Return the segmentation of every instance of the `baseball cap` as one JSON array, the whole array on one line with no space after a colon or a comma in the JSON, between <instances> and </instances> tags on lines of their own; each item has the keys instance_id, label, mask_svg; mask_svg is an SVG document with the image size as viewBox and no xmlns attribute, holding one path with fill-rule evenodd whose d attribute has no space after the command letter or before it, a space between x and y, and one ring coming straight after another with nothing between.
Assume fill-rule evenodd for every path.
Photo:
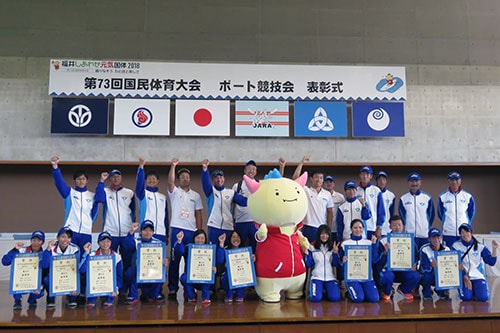
<instances>
[{"instance_id":1,"label":"baseball cap","mask_svg":"<svg viewBox=\"0 0 500 333\"><path fill-rule=\"evenodd\" d=\"M347 190L349 188L357 188L357 184L354 181L351 180L347 181L344 185L344 190Z\"/></svg>"},{"instance_id":2,"label":"baseball cap","mask_svg":"<svg viewBox=\"0 0 500 333\"><path fill-rule=\"evenodd\" d=\"M112 240L112 238L110 234L108 233L110 232L101 232L98 236L98 242L99 242L105 239L109 239Z\"/></svg>"},{"instance_id":3,"label":"baseball cap","mask_svg":"<svg viewBox=\"0 0 500 333\"><path fill-rule=\"evenodd\" d=\"M370 173L368 174L373 174L373 171L371 167L369 166L363 166L362 168L361 166L360 173L365 172Z\"/></svg>"},{"instance_id":4,"label":"baseball cap","mask_svg":"<svg viewBox=\"0 0 500 333\"><path fill-rule=\"evenodd\" d=\"M408 175L408 181L416 181L421 180L421 177L419 173L413 172Z\"/></svg>"},{"instance_id":5,"label":"baseball cap","mask_svg":"<svg viewBox=\"0 0 500 333\"><path fill-rule=\"evenodd\" d=\"M377 179L382 176L386 178L388 178L388 176L386 172L384 171L379 171L376 175L375 179Z\"/></svg>"},{"instance_id":6,"label":"baseball cap","mask_svg":"<svg viewBox=\"0 0 500 333\"><path fill-rule=\"evenodd\" d=\"M116 174L120 175L120 176L122 175L121 171L117 169L114 169L109 172L109 177L111 177Z\"/></svg>"},{"instance_id":7,"label":"baseball cap","mask_svg":"<svg viewBox=\"0 0 500 333\"><path fill-rule=\"evenodd\" d=\"M67 227L63 227L58 231L57 236L63 235L61 234L66 233L68 234L71 239L73 235L73 231L69 228Z\"/></svg>"},{"instance_id":8,"label":"baseball cap","mask_svg":"<svg viewBox=\"0 0 500 333\"><path fill-rule=\"evenodd\" d=\"M148 227L152 229L154 232L154 223L150 220L144 220L141 225L141 230L143 230Z\"/></svg>"},{"instance_id":9,"label":"baseball cap","mask_svg":"<svg viewBox=\"0 0 500 333\"><path fill-rule=\"evenodd\" d=\"M335 180L333 176L329 175L327 175L324 180L324 181L328 181L335 182Z\"/></svg>"},{"instance_id":10,"label":"baseball cap","mask_svg":"<svg viewBox=\"0 0 500 333\"><path fill-rule=\"evenodd\" d=\"M185 168L180 168L177 172L177 177L181 176L179 175L183 173L187 173L189 174L191 173L189 169Z\"/></svg>"},{"instance_id":11,"label":"baseball cap","mask_svg":"<svg viewBox=\"0 0 500 333\"><path fill-rule=\"evenodd\" d=\"M249 165L253 165L253 166L257 167L257 165L255 161L253 160L249 160L245 165L245 167Z\"/></svg>"},{"instance_id":12,"label":"baseball cap","mask_svg":"<svg viewBox=\"0 0 500 333\"><path fill-rule=\"evenodd\" d=\"M214 178L218 176L220 176L224 177L224 175L223 171L219 170L215 170L212 174L212 178Z\"/></svg>"},{"instance_id":13,"label":"baseball cap","mask_svg":"<svg viewBox=\"0 0 500 333\"><path fill-rule=\"evenodd\" d=\"M461 177L460 173L456 172L457 171L453 171L449 173L447 177L449 179L447 180L457 179L461 179Z\"/></svg>"},{"instance_id":14,"label":"baseball cap","mask_svg":"<svg viewBox=\"0 0 500 333\"><path fill-rule=\"evenodd\" d=\"M465 229L467 231L472 232L473 230L472 226L470 224L466 223L462 223L459 227L458 229L460 233L462 229Z\"/></svg>"},{"instance_id":15,"label":"baseball cap","mask_svg":"<svg viewBox=\"0 0 500 333\"><path fill-rule=\"evenodd\" d=\"M45 240L45 236L44 232L40 230L37 230L33 232L31 236L31 239L35 238L35 237L40 239L43 243Z\"/></svg>"},{"instance_id":16,"label":"baseball cap","mask_svg":"<svg viewBox=\"0 0 500 333\"><path fill-rule=\"evenodd\" d=\"M430 238L436 236L442 236L441 230L437 228L431 228L428 233L428 237Z\"/></svg>"}]
</instances>

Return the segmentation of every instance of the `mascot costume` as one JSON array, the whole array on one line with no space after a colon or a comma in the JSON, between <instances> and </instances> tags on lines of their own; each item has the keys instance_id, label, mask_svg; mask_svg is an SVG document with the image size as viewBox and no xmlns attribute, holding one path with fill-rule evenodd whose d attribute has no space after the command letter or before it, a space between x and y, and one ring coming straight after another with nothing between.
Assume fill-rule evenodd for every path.
<instances>
[{"instance_id":1,"label":"mascot costume","mask_svg":"<svg viewBox=\"0 0 500 333\"><path fill-rule=\"evenodd\" d=\"M248 199L248 208L250 215L259 226L255 236L257 241L255 257L255 262L257 282L255 289L259 297L266 302L279 302L281 297L280 293L284 290L286 298L297 299L302 297L306 274L306 269L303 258L303 253L309 247L309 243L299 230L302 226L302 221L307 212L308 204L306 195L303 188L307 180L307 172L294 181L281 176L278 170L274 169L267 174L262 182L257 182L244 175L244 180L251 194Z\"/></svg>"}]
</instances>

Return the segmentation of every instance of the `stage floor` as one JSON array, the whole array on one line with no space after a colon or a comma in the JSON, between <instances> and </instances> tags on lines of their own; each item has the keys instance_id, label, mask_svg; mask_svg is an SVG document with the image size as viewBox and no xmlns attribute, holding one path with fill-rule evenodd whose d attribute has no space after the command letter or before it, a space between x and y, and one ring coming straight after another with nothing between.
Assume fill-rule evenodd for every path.
<instances>
[{"instance_id":1,"label":"stage floor","mask_svg":"<svg viewBox=\"0 0 500 333\"><path fill-rule=\"evenodd\" d=\"M416 299L410 302L402 299L397 293L392 301L382 301L372 304L368 303L356 304L344 299L337 303L326 302L312 303L305 300L292 301L287 300L274 304L265 303L258 300L257 296L250 292L244 303L224 304L223 294L219 292L217 300L213 300L211 305L184 303L181 289L176 300L166 300L165 304L139 304L132 306L118 305L108 308L100 307L89 309L84 305L73 310L64 306L62 297L57 297L56 309L46 309L45 297L40 300L36 309L28 309L25 296L23 297L23 310L13 310L13 298L8 293L8 281L0 281L0 292L4 295L0 299L0 328L29 327L45 328L66 326L79 327L119 326L128 325L159 325L164 326L197 325L257 324L292 322L307 324L318 323L377 321L463 319L500 319L500 278L492 278L488 281L490 288L491 298L490 302L460 302L457 291L450 291L451 299L427 301Z\"/></svg>"}]
</instances>

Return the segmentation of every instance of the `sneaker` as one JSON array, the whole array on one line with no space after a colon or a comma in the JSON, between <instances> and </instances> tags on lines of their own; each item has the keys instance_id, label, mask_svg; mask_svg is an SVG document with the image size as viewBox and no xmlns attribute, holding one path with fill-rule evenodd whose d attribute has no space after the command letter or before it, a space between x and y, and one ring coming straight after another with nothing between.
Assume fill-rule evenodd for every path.
<instances>
[{"instance_id":1,"label":"sneaker","mask_svg":"<svg viewBox=\"0 0 500 333\"><path fill-rule=\"evenodd\" d=\"M191 298L193 299L188 299L188 302L196 304L194 303L198 303L197 302L196 298Z\"/></svg>"},{"instance_id":2,"label":"sneaker","mask_svg":"<svg viewBox=\"0 0 500 333\"><path fill-rule=\"evenodd\" d=\"M391 298L391 296L384 293L381 294L381 299L384 300L390 300Z\"/></svg>"},{"instance_id":3,"label":"sneaker","mask_svg":"<svg viewBox=\"0 0 500 333\"><path fill-rule=\"evenodd\" d=\"M94 303L88 303L86 304L87 308L92 309L90 308L95 308L96 306L96 304Z\"/></svg>"},{"instance_id":4,"label":"sneaker","mask_svg":"<svg viewBox=\"0 0 500 333\"><path fill-rule=\"evenodd\" d=\"M134 305L139 303L139 300L137 299L133 299L135 298L128 297L124 303L126 305Z\"/></svg>"},{"instance_id":5,"label":"sneaker","mask_svg":"<svg viewBox=\"0 0 500 333\"><path fill-rule=\"evenodd\" d=\"M244 300L244 298L242 297L236 297L235 300L236 303L242 303Z\"/></svg>"},{"instance_id":6,"label":"sneaker","mask_svg":"<svg viewBox=\"0 0 500 333\"><path fill-rule=\"evenodd\" d=\"M224 302L227 303L232 303L233 302L233 298L231 297L225 297Z\"/></svg>"},{"instance_id":7,"label":"sneaker","mask_svg":"<svg viewBox=\"0 0 500 333\"><path fill-rule=\"evenodd\" d=\"M398 293L400 293L405 299L409 300L413 300L414 298L414 296L410 293L405 293L407 294L403 293L403 291L399 288L397 289Z\"/></svg>"},{"instance_id":8,"label":"sneaker","mask_svg":"<svg viewBox=\"0 0 500 333\"><path fill-rule=\"evenodd\" d=\"M113 303L111 302L103 302L102 306L105 307L112 307L113 305Z\"/></svg>"},{"instance_id":9,"label":"sneaker","mask_svg":"<svg viewBox=\"0 0 500 333\"><path fill-rule=\"evenodd\" d=\"M161 293L155 298L157 299L164 300L165 298L165 294L164 296L163 292L159 292Z\"/></svg>"},{"instance_id":10,"label":"sneaker","mask_svg":"<svg viewBox=\"0 0 500 333\"><path fill-rule=\"evenodd\" d=\"M70 308L76 308L78 304L77 304L76 300L74 301L70 301L67 303L67 307Z\"/></svg>"},{"instance_id":11,"label":"sneaker","mask_svg":"<svg viewBox=\"0 0 500 333\"><path fill-rule=\"evenodd\" d=\"M177 295L177 290L174 291L174 290L170 291L169 291L168 295L168 299L172 299L175 300Z\"/></svg>"},{"instance_id":12,"label":"sneaker","mask_svg":"<svg viewBox=\"0 0 500 333\"><path fill-rule=\"evenodd\" d=\"M210 305L211 304L211 300L209 299L204 299L202 302L203 305Z\"/></svg>"},{"instance_id":13,"label":"sneaker","mask_svg":"<svg viewBox=\"0 0 500 333\"><path fill-rule=\"evenodd\" d=\"M431 295L427 296L424 295L423 297L424 301L432 301L433 299L433 297Z\"/></svg>"},{"instance_id":14,"label":"sneaker","mask_svg":"<svg viewBox=\"0 0 500 333\"><path fill-rule=\"evenodd\" d=\"M13 307L14 310L21 310L22 308L22 303L20 299L19 300L15 300Z\"/></svg>"},{"instance_id":15,"label":"sneaker","mask_svg":"<svg viewBox=\"0 0 500 333\"><path fill-rule=\"evenodd\" d=\"M160 304L164 304L165 302L165 296L162 294L159 295L154 298L155 303Z\"/></svg>"},{"instance_id":16,"label":"sneaker","mask_svg":"<svg viewBox=\"0 0 500 333\"><path fill-rule=\"evenodd\" d=\"M56 306L55 297L47 297L47 301L46 306L48 308L55 308Z\"/></svg>"},{"instance_id":17,"label":"sneaker","mask_svg":"<svg viewBox=\"0 0 500 333\"><path fill-rule=\"evenodd\" d=\"M31 309L35 309L37 306L37 301L35 300L31 301L32 302L28 301L28 308Z\"/></svg>"}]
</instances>

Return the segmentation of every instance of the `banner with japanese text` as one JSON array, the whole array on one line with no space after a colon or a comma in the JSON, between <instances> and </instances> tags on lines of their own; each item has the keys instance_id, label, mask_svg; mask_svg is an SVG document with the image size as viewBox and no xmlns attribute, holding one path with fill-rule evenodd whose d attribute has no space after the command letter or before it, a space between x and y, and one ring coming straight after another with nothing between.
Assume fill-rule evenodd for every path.
<instances>
[{"instance_id":1,"label":"banner with japanese text","mask_svg":"<svg viewBox=\"0 0 500 333\"><path fill-rule=\"evenodd\" d=\"M313 65L251 64L182 63L128 61L53 59L50 62L49 85L49 96L81 96L149 98L196 99L232 99L241 100L252 99L285 100L390 100L402 101L406 100L406 90L405 67L387 66L337 66Z\"/></svg>"}]
</instances>

